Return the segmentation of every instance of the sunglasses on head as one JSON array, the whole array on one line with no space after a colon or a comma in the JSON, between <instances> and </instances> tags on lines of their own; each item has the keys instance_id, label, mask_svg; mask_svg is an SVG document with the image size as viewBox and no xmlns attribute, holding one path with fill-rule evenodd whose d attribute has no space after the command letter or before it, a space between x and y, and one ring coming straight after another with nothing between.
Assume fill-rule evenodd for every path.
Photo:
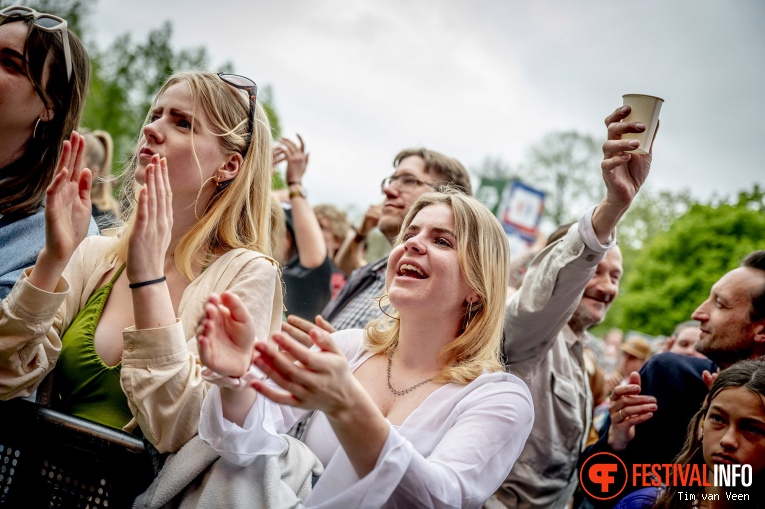
<instances>
[{"instance_id":1,"label":"sunglasses on head","mask_svg":"<svg viewBox=\"0 0 765 509\"><path fill-rule=\"evenodd\" d=\"M59 33L61 35L68 81L71 79L72 71L72 67L71 52L69 42L67 26L67 21L60 17L51 14L41 13L31 8L23 6L11 6L0 10L0 21L13 17L25 18L32 17L37 28L50 33Z\"/></svg>"},{"instance_id":2,"label":"sunglasses on head","mask_svg":"<svg viewBox=\"0 0 765 509\"><path fill-rule=\"evenodd\" d=\"M254 121L257 92L257 86L255 82L249 78L240 75L224 73L218 73L218 76L226 83L238 89L245 90L248 94L250 107L248 120L249 124L249 137L245 148L242 154L243 159L246 156L251 144L254 131Z\"/></svg>"}]
</instances>

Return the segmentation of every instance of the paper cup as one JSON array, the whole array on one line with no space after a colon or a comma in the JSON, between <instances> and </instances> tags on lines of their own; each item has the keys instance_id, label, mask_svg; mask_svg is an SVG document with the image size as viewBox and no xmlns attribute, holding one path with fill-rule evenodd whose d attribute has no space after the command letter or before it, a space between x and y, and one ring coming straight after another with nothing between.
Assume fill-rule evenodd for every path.
<instances>
[{"instance_id":1,"label":"paper cup","mask_svg":"<svg viewBox=\"0 0 765 509\"><path fill-rule=\"evenodd\" d=\"M623 104L631 106L631 112L623 121L627 122L632 121L642 122L647 127L642 133L629 133L622 135L622 139L637 139L640 143L639 147L635 150L628 152L638 154L647 154L652 144L658 123L660 111L664 100L658 97L640 94L625 94L623 97Z\"/></svg>"}]
</instances>

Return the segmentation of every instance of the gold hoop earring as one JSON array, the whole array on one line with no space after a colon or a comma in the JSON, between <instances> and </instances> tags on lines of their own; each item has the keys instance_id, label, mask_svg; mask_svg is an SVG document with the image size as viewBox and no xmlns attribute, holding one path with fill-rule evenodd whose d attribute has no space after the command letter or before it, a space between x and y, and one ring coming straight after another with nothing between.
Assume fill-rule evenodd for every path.
<instances>
[{"instance_id":1,"label":"gold hoop earring","mask_svg":"<svg viewBox=\"0 0 765 509\"><path fill-rule=\"evenodd\" d=\"M380 297L377 300L380 311L388 317L399 322L400 318L391 315L386 312L383 308L381 303L383 299L387 298L387 294L385 294Z\"/></svg>"},{"instance_id":2,"label":"gold hoop earring","mask_svg":"<svg viewBox=\"0 0 765 509\"><path fill-rule=\"evenodd\" d=\"M472 315L471 317L473 306L473 301L468 301L468 306L466 311L465 318L463 325L463 331L467 329L469 326L472 319Z\"/></svg>"},{"instance_id":3,"label":"gold hoop earring","mask_svg":"<svg viewBox=\"0 0 765 509\"><path fill-rule=\"evenodd\" d=\"M199 222L200 218L197 213L197 207L198 201L201 195L202 190L206 185L207 183L216 178L215 176L211 176L211 177L204 181L200 187L195 200L194 203L194 212L196 220Z\"/></svg>"}]
</instances>

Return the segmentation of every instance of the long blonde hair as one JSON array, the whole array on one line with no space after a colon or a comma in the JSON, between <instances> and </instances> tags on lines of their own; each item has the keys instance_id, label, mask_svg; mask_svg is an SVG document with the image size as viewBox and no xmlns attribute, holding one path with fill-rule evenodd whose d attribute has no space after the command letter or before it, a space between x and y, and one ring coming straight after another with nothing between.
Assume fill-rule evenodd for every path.
<instances>
[{"instance_id":1,"label":"long blonde hair","mask_svg":"<svg viewBox=\"0 0 765 509\"><path fill-rule=\"evenodd\" d=\"M270 235L271 207L270 191L272 138L269 119L259 102L256 107L252 140L248 151L235 178L217 187L196 224L180 239L174 251L174 263L179 272L190 280L194 279L192 268L195 263L204 266L215 251L226 251L237 248L251 249L271 256L272 250ZM200 71L176 72L168 79L157 94L152 109L161 95L170 87L178 83L187 83L193 96L193 118L198 118L198 108L202 109L209 120L211 132L219 137L224 154L243 153L247 143L249 103L246 93L229 85L213 73ZM126 259L128 244L128 232L134 223L136 214L135 197L139 187L135 180L135 172L138 165L138 146L131 157L123 190L123 202L128 205L125 215L128 219L114 253L122 259ZM151 120L151 109L144 120L144 128ZM193 149L194 143L192 125L191 145ZM199 165L200 177L203 169Z\"/></svg>"},{"instance_id":2,"label":"long blonde hair","mask_svg":"<svg viewBox=\"0 0 765 509\"><path fill-rule=\"evenodd\" d=\"M92 131L81 129L86 142L84 165L92 170L96 167L98 168L98 177L93 181L91 189L91 200L99 210L112 212L117 219L121 218L119 205L112 192L115 178L112 174L113 142L111 135L107 131L99 130Z\"/></svg>"},{"instance_id":3,"label":"long blonde hair","mask_svg":"<svg viewBox=\"0 0 765 509\"><path fill-rule=\"evenodd\" d=\"M488 209L475 198L468 196L453 188L446 187L439 192L425 193L412 206L403 223L395 245L402 243L404 233L419 211L428 206L438 204L448 205L453 212L458 256L461 271L468 284L480 297L470 310L466 307L461 319L464 325L461 333L440 351L438 361L443 367L433 380L442 382L469 383L485 371L501 371L503 367L500 360L506 287L509 271L509 248L507 238L499 222ZM397 346L400 330L397 311L393 310L390 315L396 318L382 317L371 321L366 330L366 348L372 352L386 354Z\"/></svg>"}]
</instances>

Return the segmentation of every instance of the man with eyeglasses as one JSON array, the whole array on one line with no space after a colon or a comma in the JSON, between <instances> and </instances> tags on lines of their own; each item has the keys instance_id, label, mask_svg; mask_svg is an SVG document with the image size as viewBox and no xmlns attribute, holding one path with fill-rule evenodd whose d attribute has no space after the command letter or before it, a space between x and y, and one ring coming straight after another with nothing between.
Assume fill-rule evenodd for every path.
<instances>
[{"instance_id":1,"label":"man with eyeglasses","mask_svg":"<svg viewBox=\"0 0 765 509\"><path fill-rule=\"evenodd\" d=\"M402 150L394 159L395 172L381 182L381 190L385 195L378 227L392 245L395 240L404 218L418 197L448 183L462 188L469 195L472 191L469 175L463 165L455 159L425 148ZM323 309L322 316L325 320L317 319L317 324L330 331L365 327L370 320L381 315L382 311L375 302L384 292L385 275L388 259L387 255L352 272L340 294ZM306 332L314 325L310 322L290 316L282 329L310 345L312 343ZM365 240L358 238L353 241L359 243Z\"/></svg>"}]
</instances>

